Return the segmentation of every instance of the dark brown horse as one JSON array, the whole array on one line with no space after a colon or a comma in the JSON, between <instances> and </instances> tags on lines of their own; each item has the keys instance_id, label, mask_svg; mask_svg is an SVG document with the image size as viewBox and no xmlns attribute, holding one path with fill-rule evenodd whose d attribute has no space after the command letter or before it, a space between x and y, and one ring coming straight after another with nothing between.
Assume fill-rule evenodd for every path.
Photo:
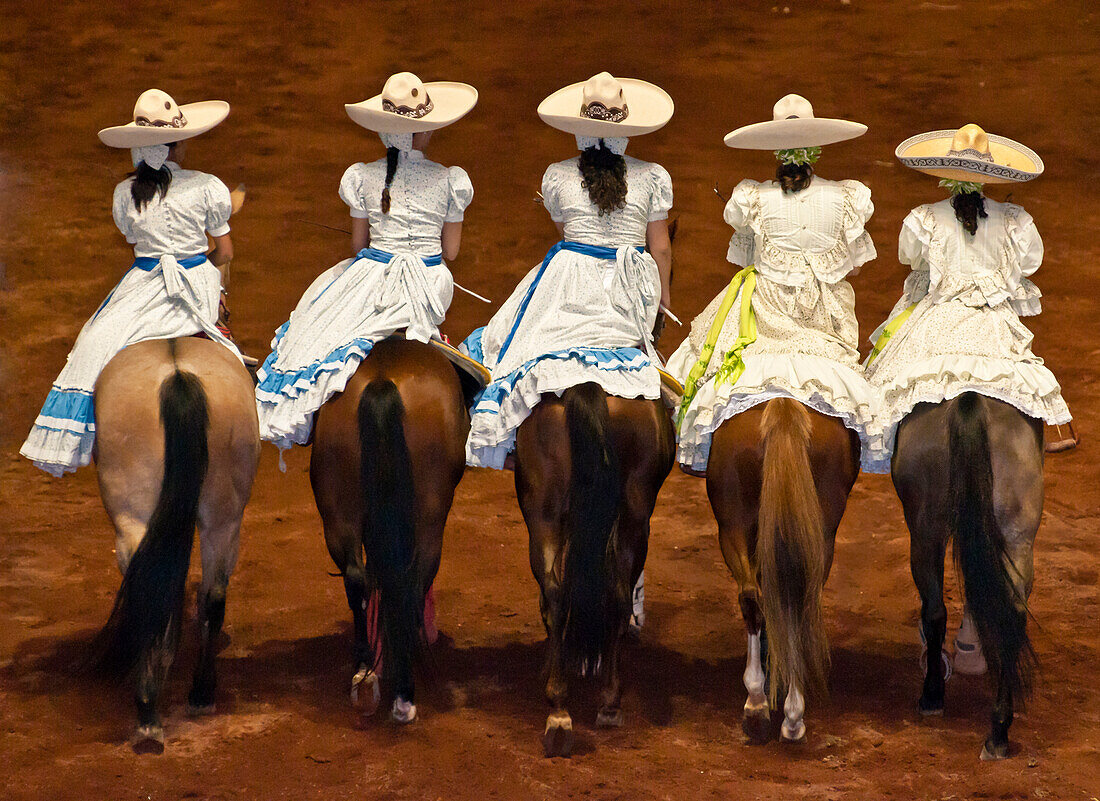
<instances>
[{"instance_id":1,"label":"dark brown horse","mask_svg":"<svg viewBox=\"0 0 1100 801\"><path fill-rule=\"evenodd\" d=\"M601 700L596 723L602 727L622 726L619 646L631 612L631 595L646 558L650 519L659 489L672 467L675 452L674 433L668 412L659 400L625 399L606 395L600 385L588 383L569 388L559 397L546 394L516 432L515 479L519 503L529 531L531 569L540 586L540 607L548 638L545 693L551 707L543 739L546 756L569 756L573 743L572 720L566 708L569 673L600 674Z\"/></svg>"},{"instance_id":2,"label":"dark brown horse","mask_svg":"<svg viewBox=\"0 0 1100 801\"><path fill-rule=\"evenodd\" d=\"M1043 506L1043 429L1041 421L1022 414L1013 406L969 391L952 400L936 404L918 404L902 421L897 432L891 471L911 536L911 570L921 598L921 625L930 655L940 653L945 639L947 614L943 598L944 563L947 541L953 540L954 558L963 580L967 608L976 626L995 692L991 729L980 756L984 759L1001 759L1008 755L1008 730L1013 720L1013 698L1027 691L1034 659L1026 629L1027 603L1033 581L1033 546ZM918 707L922 715L943 714L945 667L941 660L930 658Z\"/></svg>"},{"instance_id":3,"label":"dark brown horse","mask_svg":"<svg viewBox=\"0 0 1100 801\"><path fill-rule=\"evenodd\" d=\"M424 600L439 567L444 529L455 491L465 468L465 443L470 424L462 380L453 364L434 346L396 336L377 343L341 392L328 401L316 415L310 475L328 549L342 576L354 623L354 655L356 670L351 687L352 700L364 714L373 713L380 699L378 654L393 688L392 719L403 724L416 720L413 668L424 644ZM376 592L379 627L373 626L367 603Z\"/></svg>"},{"instance_id":4,"label":"dark brown horse","mask_svg":"<svg viewBox=\"0 0 1100 801\"><path fill-rule=\"evenodd\" d=\"M775 398L728 419L714 432L707 469L707 491L718 525L720 546L726 562L740 589L739 602L749 637L744 681L748 694L741 727L757 743L771 736L770 710L775 707L780 689L787 689L781 738L794 743L805 738L804 709L806 692L822 693L826 690L829 655L822 619L822 591L832 563L836 532L859 470L860 448L859 437L836 418L817 413L791 398Z\"/></svg>"},{"instance_id":5,"label":"dark brown horse","mask_svg":"<svg viewBox=\"0 0 1100 801\"><path fill-rule=\"evenodd\" d=\"M241 362L222 345L201 338L144 341L125 348L108 363L96 383L95 398L97 469L102 500L117 533L116 555L124 577L110 618L99 638L100 661L120 674L136 668L139 725L133 741L135 751L162 752L165 742L157 701L179 637L185 588L196 524L200 535L202 582L198 602L199 657L188 701L192 714L213 712L215 697L215 652L225 613L227 585L237 560L240 525L259 460L259 437L253 382Z\"/></svg>"}]
</instances>

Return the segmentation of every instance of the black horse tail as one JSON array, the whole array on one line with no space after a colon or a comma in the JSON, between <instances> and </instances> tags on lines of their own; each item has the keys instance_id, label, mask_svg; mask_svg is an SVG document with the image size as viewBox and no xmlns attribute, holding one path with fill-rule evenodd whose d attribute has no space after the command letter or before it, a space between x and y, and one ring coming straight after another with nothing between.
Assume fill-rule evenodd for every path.
<instances>
[{"instance_id":1,"label":"black horse tail","mask_svg":"<svg viewBox=\"0 0 1100 801\"><path fill-rule=\"evenodd\" d=\"M571 457L571 468L565 512L564 562L562 567L563 619L563 655L569 668L592 673L618 630L619 621L629 614L631 589L617 567L617 525L622 486L620 466L610 442L610 419L605 392L597 383L585 383L567 389L563 394Z\"/></svg>"},{"instance_id":2,"label":"black horse tail","mask_svg":"<svg viewBox=\"0 0 1100 801\"><path fill-rule=\"evenodd\" d=\"M1027 694L1036 660L1026 629L1027 601L1014 581L1004 535L994 515L993 476L988 435L979 394L967 391L957 399L949 416L949 476L952 495L952 532L956 565L963 578L966 602L977 629L984 654L994 676L1015 692Z\"/></svg>"},{"instance_id":3,"label":"black horse tail","mask_svg":"<svg viewBox=\"0 0 1100 801\"><path fill-rule=\"evenodd\" d=\"M780 685L797 687L805 694L823 694L827 691L828 647L823 624L822 595L825 574L823 520L809 458L812 422L806 407L791 398L775 398L766 404L761 423L764 446L758 525L757 555L761 576L761 599L768 638L771 705L775 706Z\"/></svg>"},{"instance_id":4,"label":"black horse tail","mask_svg":"<svg viewBox=\"0 0 1100 801\"><path fill-rule=\"evenodd\" d=\"M364 507L362 537L367 585L377 589L379 625L382 649L376 642L369 644L375 654L383 653L388 673L393 677L395 693L413 703L412 669L423 653L423 604L426 587L420 586L416 561L414 521L414 481L404 429L405 409L396 386L390 379L376 378L369 383L361 395L358 411L361 463L361 488Z\"/></svg>"},{"instance_id":5,"label":"black horse tail","mask_svg":"<svg viewBox=\"0 0 1100 801\"><path fill-rule=\"evenodd\" d=\"M199 499L208 464L207 428L209 423L206 396L199 377L178 370L162 384L159 395L160 413L165 439L164 474L159 497L143 538L131 559L116 597L111 615L96 641L94 665L123 676L134 668L143 653L179 623L194 537Z\"/></svg>"}]
</instances>

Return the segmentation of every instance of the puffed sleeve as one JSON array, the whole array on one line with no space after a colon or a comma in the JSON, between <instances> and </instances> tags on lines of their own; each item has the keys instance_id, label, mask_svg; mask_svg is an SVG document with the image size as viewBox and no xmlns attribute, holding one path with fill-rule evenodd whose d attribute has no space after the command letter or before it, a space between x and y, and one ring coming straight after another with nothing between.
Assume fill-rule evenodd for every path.
<instances>
[{"instance_id":1,"label":"puffed sleeve","mask_svg":"<svg viewBox=\"0 0 1100 801\"><path fill-rule=\"evenodd\" d=\"M448 169L449 196L445 222L461 222L464 217L464 212L473 199L474 190L467 173L461 167L453 166Z\"/></svg>"},{"instance_id":2,"label":"puffed sleeve","mask_svg":"<svg viewBox=\"0 0 1100 801\"><path fill-rule=\"evenodd\" d=\"M724 221L735 229L731 238L727 254L727 260L737 266L747 267L755 262L755 233L752 226L755 219L757 202L758 182L746 179L737 185L726 204L723 215Z\"/></svg>"},{"instance_id":3,"label":"puffed sleeve","mask_svg":"<svg viewBox=\"0 0 1100 801\"><path fill-rule=\"evenodd\" d=\"M927 207L921 206L911 211L904 220L899 237L899 245L898 258L902 264L910 265L914 271L929 271L928 251L932 238L932 224Z\"/></svg>"},{"instance_id":4,"label":"puffed sleeve","mask_svg":"<svg viewBox=\"0 0 1100 801\"><path fill-rule=\"evenodd\" d=\"M210 176L205 189L206 212L205 229L213 237L223 236L230 232L230 227L228 223L232 210L230 192L224 183L214 176Z\"/></svg>"},{"instance_id":5,"label":"puffed sleeve","mask_svg":"<svg viewBox=\"0 0 1100 801\"><path fill-rule=\"evenodd\" d=\"M870 235L864 228L874 211L870 188L857 180L846 180L841 182L844 190L845 202L844 237L848 247L849 257L849 269L855 269L877 257L877 253Z\"/></svg>"},{"instance_id":6,"label":"puffed sleeve","mask_svg":"<svg viewBox=\"0 0 1100 801\"><path fill-rule=\"evenodd\" d=\"M1031 276L1041 265L1044 253L1044 246L1031 215L1022 208L1013 204L1006 204L1005 208L1008 226L1008 234L1011 247L1018 260L1021 275L1025 277Z\"/></svg>"},{"instance_id":7,"label":"puffed sleeve","mask_svg":"<svg viewBox=\"0 0 1100 801\"><path fill-rule=\"evenodd\" d=\"M366 207L362 192L362 183L363 179L361 165L357 163L348 167L341 180L339 188L339 196L350 209L350 216L356 218L367 218L369 213Z\"/></svg>"},{"instance_id":8,"label":"puffed sleeve","mask_svg":"<svg viewBox=\"0 0 1100 801\"><path fill-rule=\"evenodd\" d=\"M113 217L117 227L129 243L134 245L135 241L129 213L132 204L131 191L131 180L127 179L119 183L114 190L112 209Z\"/></svg>"},{"instance_id":9,"label":"puffed sleeve","mask_svg":"<svg viewBox=\"0 0 1100 801\"><path fill-rule=\"evenodd\" d=\"M541 191L544 206L553 221L559 223L564 222L564 215L559 202L559 188L561 180L561 172L558 164L552 164L547 167L542 180Z\"/></svg>"},{"instance_id":10,"label":"puffed sleeve","mask_svg":"<svg viewBox=\"0 0 1100 801\"><path fill-rule=\"evenodd\" d=\"M650 173L652 184L648 221L652 222L667 219L669 211L673 204L673 191L671 177L665 168L657 164L652 164Z\"/></svg>"}]
</instances>

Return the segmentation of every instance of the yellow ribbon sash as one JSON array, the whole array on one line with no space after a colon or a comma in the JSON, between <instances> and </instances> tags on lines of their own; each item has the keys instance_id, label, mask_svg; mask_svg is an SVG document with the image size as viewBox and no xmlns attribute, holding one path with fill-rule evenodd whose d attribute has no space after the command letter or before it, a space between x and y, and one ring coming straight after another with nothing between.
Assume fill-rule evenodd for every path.
<instances>
[{"instance_id":1,"label":"yellow ribbon sash","mask_svg":"<svg viewBox=\"0 0 1100 801\"><path fill-rule=\"evenodd\" d=\"M684 384L684 390L677 420L677 429L681 426L686 412L695 396L712 358L717 340L739 291L742 297L740 309L739 332L737 339L726 353L723 363L718 369L715 379L717 383L736 382L745 367L741 354L746 347L756 340L757 332L756 321L751 302L756 280L756 268L750 265L737 273L730 282L725 295L709 328L698 361L691 369Z\"/></svg>"},{"instance_id":2,"label":"yellow ribbon sash","mask_svg":"<svg viewBox=\"0 0 1100 801\"><path fill-rule=\"evenodd\" d=\"M889 321L876 341L872 351L867 361L868 366L875 360L885 347L890 340L907 320L918 303L913 303Z\"/></svg>"}]
</instances>

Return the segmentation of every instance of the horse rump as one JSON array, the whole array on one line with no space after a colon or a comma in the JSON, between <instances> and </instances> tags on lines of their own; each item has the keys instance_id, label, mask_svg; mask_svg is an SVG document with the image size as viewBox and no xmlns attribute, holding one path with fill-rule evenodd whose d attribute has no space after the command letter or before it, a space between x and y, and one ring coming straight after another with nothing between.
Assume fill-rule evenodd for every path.
<instances>
[{"instance_id":1,"label":"horse rump","mask_svg":"<svg viewBox=\"0 0 1100 801\"><path fill-rule=\"evenodd\" d=\"M590 382L569 388L563 394L571 457L571 468L565 512L565 551L562 572L563 618L563 651L568 668L582 672L594 672L609 643L609 638L617 634L619 622L629 614L631 588L626 577L617 574L617 525L622 488L620 464L610 441L610 418L605 391L598 384Z\"/></svg>"},{"instance_id":2,"label":"horse rump","mask_svg":"<svg viewBox=\"0 0 1100 801\"><path fill-rule=\"evenodd\" d=\"M769 689L771 706L775 707L780 684L797 687L802 692L826 694L829 657L822 616L822 593L824 581L824 538L822 513L808 457L813 423L804 405L790 398L774 398L766 404L760 424L764 443L758 525L757 554L761 577L761 598L768 638L768 668L773 678Z\"/></svg>"},{"instance_id":3,"label":"horse rump","mask_svg":"<svg viewBox=\"0 0 1100 801\"><path fill-rule=\"evenodd\" d=\"M164 474L157 503L147 525L145 534L127 567L110 616L93 645L92 667L119 677L126 675L135 667L143 653L175 626L180 618L194 537L199 499L208 464L207 436L209 417L205 392L197 375L177 370L163 382L159 394L159 405L165 440Z\"/></svg>"},{"instance_id":4,"label":"horse rump","mask_svg":"<svg viewBox=\"0 0 1100 801\"><path fill-rule=\"evenodd\" d=\"M978 632L984 654L992 669L990 675L1008 683L1013 691L1025 694L1029 691L1036 660L1026 629L1027 605L1010 572L1011 566L1004 534L995 518L993 489L994 485L989 438L979 394L967 391L957 398L949 415L949 479L951 490L951 534L954 539L953 553L957 568L963 579L966 601Z\"/></svg>"}]
</instances>

